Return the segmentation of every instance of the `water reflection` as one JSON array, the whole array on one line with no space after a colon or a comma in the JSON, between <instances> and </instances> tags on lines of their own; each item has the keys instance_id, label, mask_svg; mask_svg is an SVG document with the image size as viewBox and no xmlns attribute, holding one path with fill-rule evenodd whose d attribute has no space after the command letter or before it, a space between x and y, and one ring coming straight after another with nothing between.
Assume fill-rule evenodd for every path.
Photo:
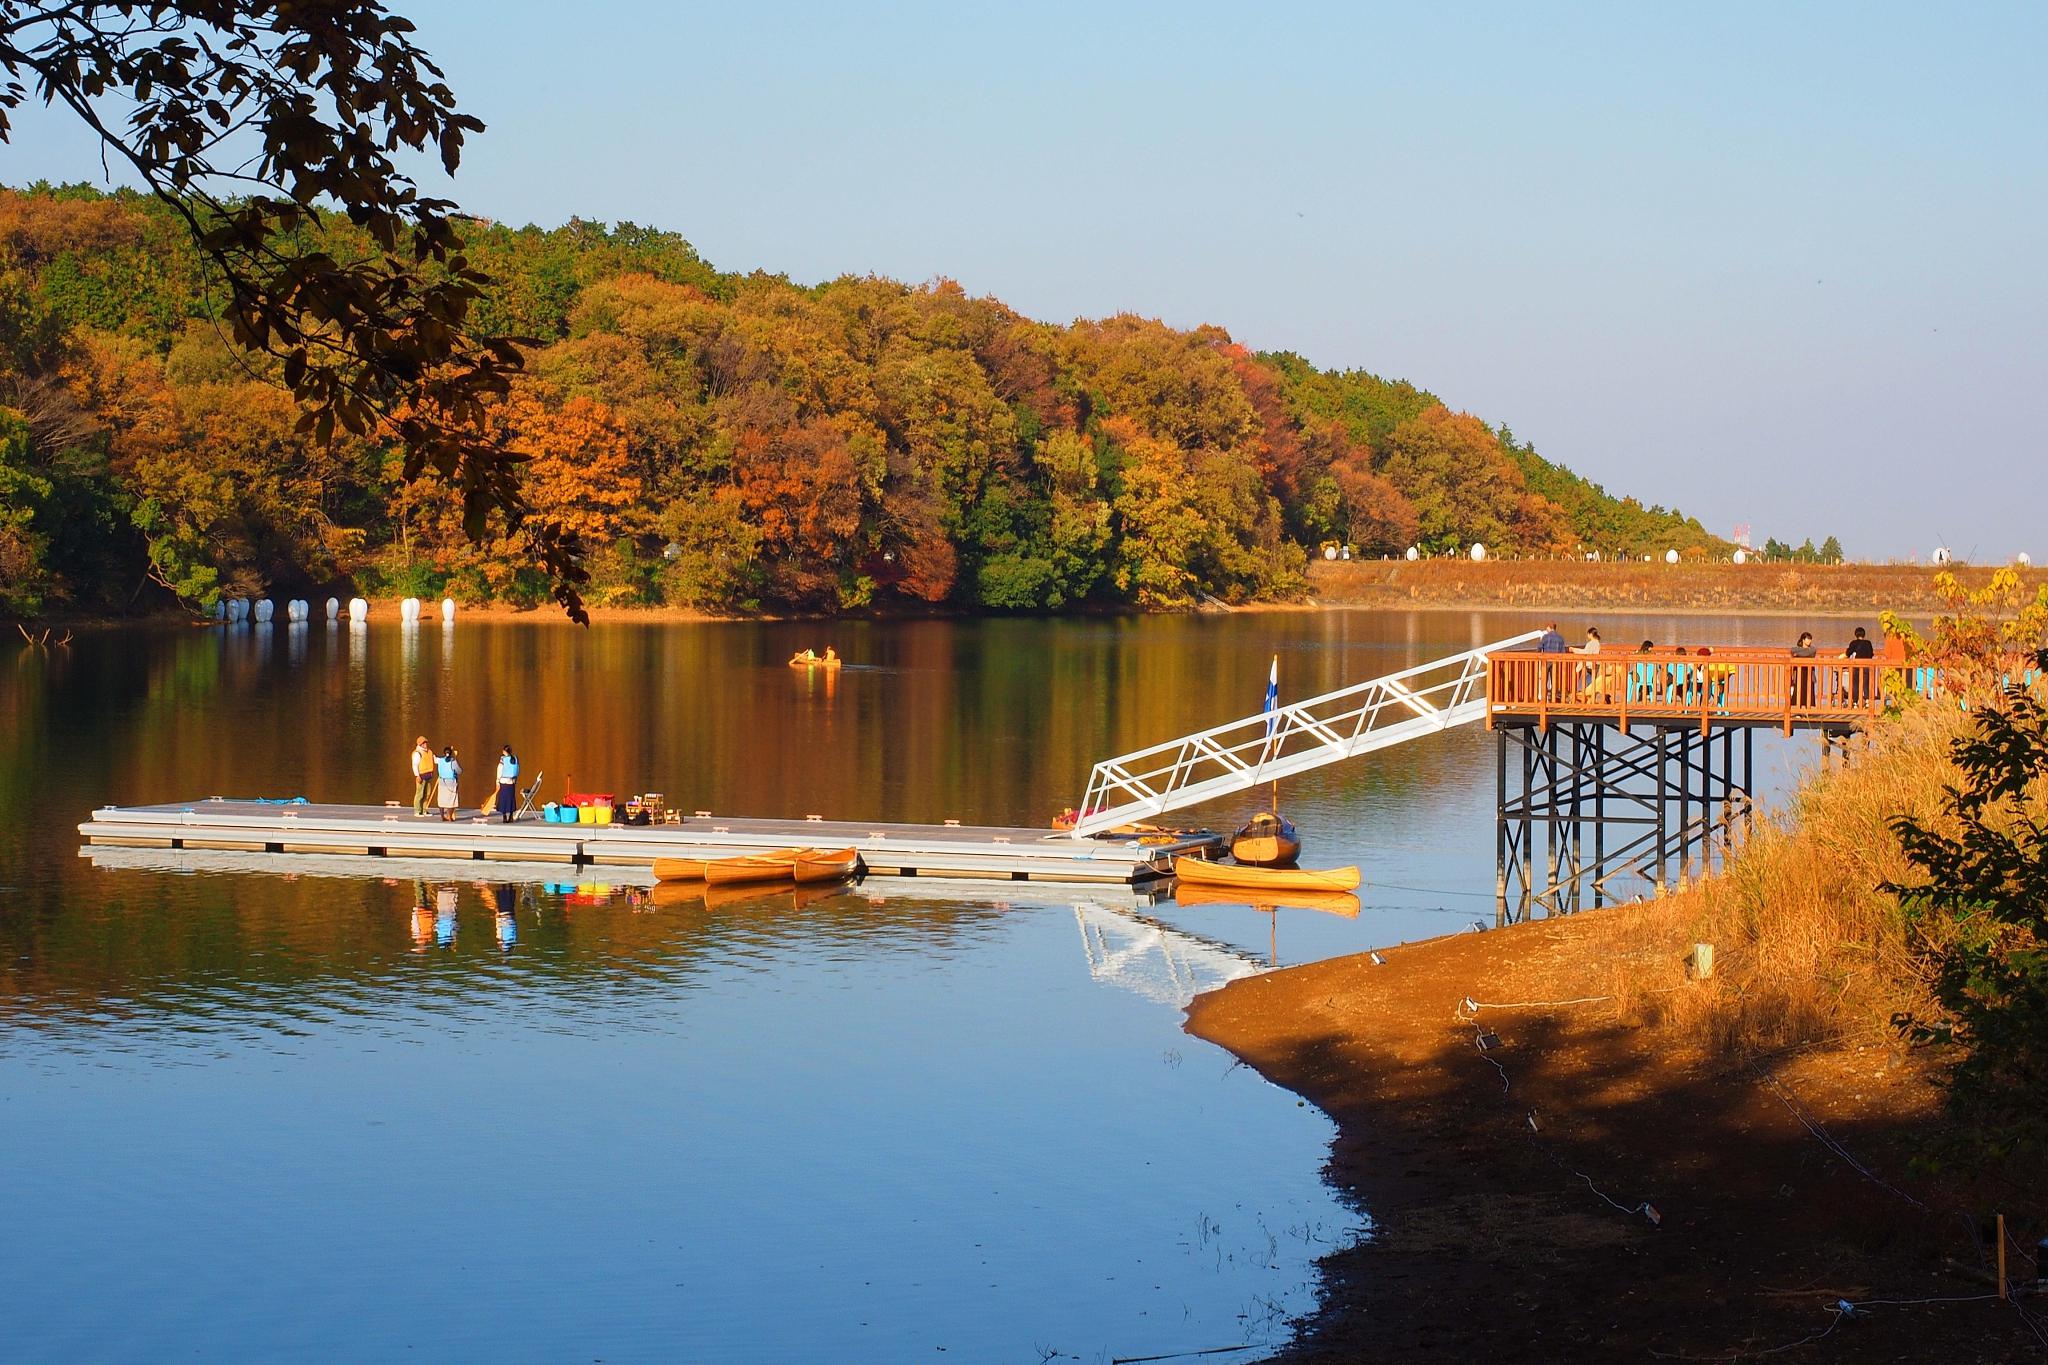
<instances>
[{"instance_id":1,"label":"water reflection","mask_svg":"<svg viewBox=\"0 0 2048 1365\"><path fill-rule=\"evenodd\" d=\"M76 858L76 822L94 805L231 795L409 798L407 756L416 733L481 754L509 739L550 789L662 790L680 810L1036 824L1073 799L1094 759L1253 710L1276 650L1288 696L1326 689L1524 627L1511 615L1337 613L1151 620L837 623L832 640L850 663L833 679L784 667L815 624L572 627L474 622L449 630L106 632L0 670L0 1085L10 1124L0 1276L41 1290L10 1310L9 1353L24 1358L290 1356L315 1336L334 1357L676 1359L1037 1359L1043 1347L1088 1359L1209 1348L1308 1306L1311 1258L1359 1225L1318 1183L1328 1124L1180 1032L1178 1008L1195 992L1255 969L1457 929L1492 904L1491 750L1476 733L1451 735L1290 781L1283 796L1315 862L1364 864L1356 914L1153 900L1113 889L931 883L689 895L619 870L368 860L106 849ZM515 1184L418 1157L478 1133L533 1158ZM464 1281L476 1311L456 1315L415 1293L417 1264L493 1268ZM1688 637L1750 639L1739 626L1693 622ZM80 1317L110 1281L125 1286L115 1309ZM1229 829L1241 810L1189 813Z\"/></svg>"}]
</instances>

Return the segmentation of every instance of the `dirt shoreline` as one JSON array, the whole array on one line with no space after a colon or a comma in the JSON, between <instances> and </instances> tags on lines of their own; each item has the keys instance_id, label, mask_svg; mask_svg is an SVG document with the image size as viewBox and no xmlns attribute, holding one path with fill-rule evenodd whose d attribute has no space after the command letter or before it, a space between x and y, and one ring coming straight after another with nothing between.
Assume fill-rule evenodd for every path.
<instances>
[{"instance_id":1,"label":"dirt shoreline","mask_svg":"<svg viewBox=\"0 0 2048 1365\"><path fill-rule=\"evenodd\" d=\"M1186 1027L1323 1109L1338 1123L1326 1177L1372 1219L1371 1236L1322 1260L1322 1301L1282 1360L1308 1362L1452 1357L1497 1360L1741 1359L1814 1336L1789 1359L2040 1361L2044 1348L2015 1311L1994 1301L1869 1308L1838 1318L1836 1301L1988 1296L1995 1284L1952 1192L1908 1177L1910 1154L1938 1120L1935 1090L1919 1059L1878 1040L1786 1053L1751 1064L1684 1051L1659 1032L1634 1028L1605 1001L1509 1008L1519 1002L1565 1002L1600 993L1599 914L1595 913L1384 949L1382 966L1362 954L1244 979L1195 1000ZM1867 1179L1808 1129L1801 1113L1873 1173Z\"/></svg>"}]
</instances>

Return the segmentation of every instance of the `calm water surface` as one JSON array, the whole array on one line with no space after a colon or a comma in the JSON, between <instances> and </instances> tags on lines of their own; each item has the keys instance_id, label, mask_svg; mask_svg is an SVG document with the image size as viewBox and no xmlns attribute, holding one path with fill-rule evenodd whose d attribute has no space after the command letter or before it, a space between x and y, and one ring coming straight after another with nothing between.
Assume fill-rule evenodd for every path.
<instances>
[{"instance_id":1,"label":"calm water surface","mask_svg":"<svg viewBox=\"0 0 2048 1365\"><path fill-rule=\"evenodd\" d=\"M379 879L344 861L78 849L75 825L91 806L246 794L373 802L404 795L411 736L458 744L476 772L508 740L547 789L664 790L673 805L743 814L1040 824L1079 795L1093 759L1256 710L1273 653L1295 698L1527 628L1515 614L1339 612L1142 620L732 625L437 624L96 633L47 656L23 650L0 669L0 1183L8 1359L1017 1360L1089 1360L1285 1340L1288 1318L1313 1306L1313 1259L1368 1226L1319 1182L1330 1124L1179 1027L1191 994L1251 971L1455 930L1492 912L1492 748L1464 731L1295 780L1282 795L1318 863L1360 861L1369 877L1359 918L1149 901L1124 892L874 881L854 891L682 904L537 868L452 879L449 865L391 863ZM1609 638L1775 642L1786 622L1609 620ZM835 680L784 668L792 650L832 642L850 664ZM1774 787L1807 755L1766 744L1758 764ZM1245 813L1234 804L1191 813L1223 826Z\"/></svg>"}]
</instances>

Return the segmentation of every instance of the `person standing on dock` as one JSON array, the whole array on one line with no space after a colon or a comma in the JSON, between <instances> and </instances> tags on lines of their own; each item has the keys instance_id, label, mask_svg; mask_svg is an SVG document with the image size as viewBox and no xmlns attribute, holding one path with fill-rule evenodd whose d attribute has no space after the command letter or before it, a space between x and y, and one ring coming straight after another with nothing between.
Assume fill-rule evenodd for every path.
<instances>
[{"instance_id":1,"label":"person standing on dock","mask_svg":"<svg viewBox=\"0 0 2048 1365\"><path fill-rule=\"evenodd\" d=\"M495 799L495 809L502 823L511 823L517 810L518 800L517 782L520 770L518 760L508 744L501 746L501 755L497 765L497 785Z\"/></svg>"},{"instance_id":2,"label":"person standing on dock","mask_svg":"<svg viewBox=\"0 0 2048 1365\"><path fill-rule=\"evenodd\" d=\"M438 804L443 822L451 822L455 820L458 807L458 781L461 770L453 745L445 747L436 762Z\"/></svg>"},{"instance_id":3,"label":"person standing on dock","mask_svg":"<svg viewBox=\"0 0 2048 1365\"><path fill-rule=\"evenodd\" d=\"M433 799L436 780L436 760L426 737L422 735L418 737L411 755L411 768L415 781L415 815L426 816L429 802Z\"/></svg>"}]
</instances>

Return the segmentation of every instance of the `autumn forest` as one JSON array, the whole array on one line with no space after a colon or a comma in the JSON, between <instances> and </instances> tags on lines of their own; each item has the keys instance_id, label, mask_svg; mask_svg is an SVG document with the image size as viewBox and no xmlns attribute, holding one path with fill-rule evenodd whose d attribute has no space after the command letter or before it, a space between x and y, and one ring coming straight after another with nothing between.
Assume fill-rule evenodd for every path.
<instances>
[{"instance_id":1,"label":"autumn forest","mask_svg":"<svg viewBox=\"0 0 2048 1365\"><path fill-rule=\"evenodd\" d=\"M808 288L776 275L721 273L674 233L574 221L552 230L472 224L467 255L495 281L472 320L481 330L528 339L524 371L487 417L492 436L517 455L527 504L575 534L585 554L592 605L662 605L725 613L913 608L1044 611L1094 604L1163 609L1297 593L1309 553L1337 541L1368 555L1450 551L1478 540L1503 555L1725 549L1692 519L1604 492L1512 436L1408 383L1245 348L1216 326L1185 331L1133 316L1047 325L943 280L921 286L850 276ZM225 339L218 292L182 224L157 200L85 187L0 190L0 613L19 616L207 610L220 595L414 594L534 606L548 599L547 577L501 523L467 535L454 489L405 478L395 448L346 434L318 442L275 373ZM363 251L342 221L318 228L324 252Z\"/></svg>"}]
</instances>

